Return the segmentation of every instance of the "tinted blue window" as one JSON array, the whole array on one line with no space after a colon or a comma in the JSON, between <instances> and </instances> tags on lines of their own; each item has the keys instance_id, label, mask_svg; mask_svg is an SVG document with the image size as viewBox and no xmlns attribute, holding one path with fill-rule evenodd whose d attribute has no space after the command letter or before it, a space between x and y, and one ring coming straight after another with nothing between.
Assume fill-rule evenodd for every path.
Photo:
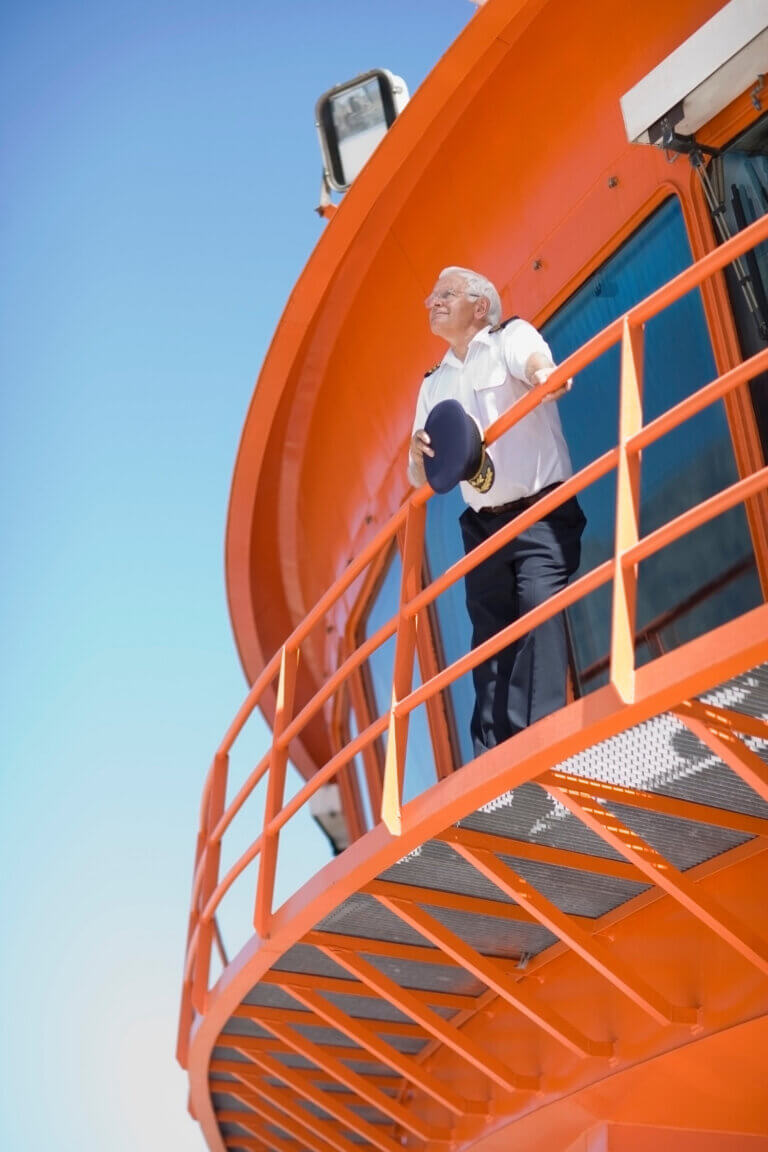
<instances>
[{"instance_id":1,"label":"tinted blue window","mask_svg":"<svg viewBox=\"0 0 768 1152\"><path fill-rule=\"evenodd\" d=\"M558 362L692 262L680 206L673 198L665 203L615 255L597 271L542 329ZM641 533L647 533L738 479L723 405L719 402L645 450L642 463ZM717 584L734 565L752 554L744 510L739 506L643 563L640 567L637 622L639 630L659 620L707 585ZM717 376L699 291L693 291L646 324L644 348L644 420L648 422ZM620 352L616 346L579 375L570 396L559 407L576 471L617 443ZM662 648L670 648L741 613L761 601L756 574L713 593L659 631ZM609 557L612 551L615 510L615 477L614 473L584 493L582 503L589 522L583 540L582 572ZM608 651L611 589L609 585L568 613L581 671ZM638 651L639 661L651 655Z\"/></svg>"},{"instance_id":2,"label":"tinted blue window","mask_svg":"<svg viewBox=\"0 0 768 1152\"><path fill-rule=\"evenodd\" d=\"M429 570L432 578L444 572L464 554L458 519L465 506L458 488L445 495L433 497L427 505L427 520L426 535ZM471 644L471 626L465 605L464 583L461 579L436 600L436 610L445 665L451 664L469 651ZM470 733L470 722L474 701L474 693L471 675L463 677L451 686L450 697L455 719L455 727L460 763L468 763L474 755Z\"/></svg>"},{"instance_id":3,"label":"tinted blue window","mask_svg":"<svg viewBox=\"0 0 768 1152\"><path fill-rule=\"evenodd\" d=\"M768 209L768 123L764 117L757 125L753 126L738 143L712 162L711 173L715 178L715 186L722 187L722 206L725 222L730 233L734 234L761 217ZM743 265L749 277L747 284L740 284L734 265L728 265L725 273L743 355L747 358L768 346L768 242L764 242L743 256ZM764 372L749 384L764 456L768 460L768 373ZM716 178L718 167L722 175L720 182Z\"/></svg>"},{"instance_id":4,"label":"tinted blue window","mask_svg":"<svg viewBox=\"0 0 768 1152\"><path fill-rule=\"evenodd\" d=\"M436 782L436 773L425 708L422 704L410 714L403 798L408 801ZM398 609L401 577L401 564L399 554L394 551L381 586L373 602L365 624L365 638L370 637L392 617ZM368 664L377 716L389 711L391 702L395 641L394 635L370 657ZM416 658L414 670L414 688L421 683ZM385 749L387 737L385 732L384 741Z\"/></svg>"},{"instance_id":5,"label":"tinted blue window","mask_svg":"<svg viewBox=\"0 0 768 1152\"><path fill-rule=\"evenodd\" d=\"M370 795L366 773L362 755L359 754L352 759L358 789L361 800L366 829L372 828L378 822L379 814L374 815L371 805ZM351 739L357 738L359 731L354 711L350 708L349 719L349 727Z\"/></svg>"}]
</instances>

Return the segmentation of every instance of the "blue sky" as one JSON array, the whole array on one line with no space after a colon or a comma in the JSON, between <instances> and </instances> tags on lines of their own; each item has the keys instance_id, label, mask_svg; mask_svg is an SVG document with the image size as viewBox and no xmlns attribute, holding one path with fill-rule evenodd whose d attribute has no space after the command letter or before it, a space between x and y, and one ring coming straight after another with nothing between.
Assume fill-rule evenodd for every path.
<instances>
[{"instance_id":1,"label":"blue sky","mask_svg":"<svg viewBox=\"0 0 768 1152\"><path fill-rule=\"evenodd\" d=\"M0 956L4 1021L0 1063L0 1147L34 1152L199 1150L203 1139L186 1113L186 1079L173 1060L193 848L201 784L212 752L246 691L226 612L222 554L229 483L241 426L259 367L288 294L323 226L315 214L321 164L313 124L314 102L326 88L371 67L385 66L403 75L413 91L474 11L467 0L232 2L48 4L30 1L2 6L0 75L3 175L0 184L0 501L2 630L0 864L3 928ZM246 772L264 743L263 725L255 721L235 772ZM282 873L284 891L304 877Z\"/></svg>"}]
</instances>

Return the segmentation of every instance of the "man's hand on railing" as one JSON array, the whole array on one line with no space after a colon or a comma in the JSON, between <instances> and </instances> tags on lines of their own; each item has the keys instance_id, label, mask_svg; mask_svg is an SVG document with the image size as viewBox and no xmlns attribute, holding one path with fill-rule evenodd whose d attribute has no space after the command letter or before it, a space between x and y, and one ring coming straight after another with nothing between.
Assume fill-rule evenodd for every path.
<instances>
[{"instance_id":1,"label":"man's hand on railing","mask_svg":"<svg viewBox=\"0 0 768 1152\"><path fill-rule=\"evenodd\" d=\"M555 365L540 353L533 353L529 358L526 364L526 371L528 382L534 386L544 384L556 369ZM569 378L559 389L543 398L542 403L549 403L562 397L569 392L573 384L573 378Z\"/></svg>"}]
</instances>

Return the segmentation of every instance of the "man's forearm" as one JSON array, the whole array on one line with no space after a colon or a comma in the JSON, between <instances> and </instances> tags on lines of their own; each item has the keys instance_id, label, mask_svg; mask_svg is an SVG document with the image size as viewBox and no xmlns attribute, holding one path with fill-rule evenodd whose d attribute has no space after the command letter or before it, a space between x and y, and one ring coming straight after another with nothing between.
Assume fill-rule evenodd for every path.
<instances>
[{"instance_id":1,"label":"man's forearm","mask_svg":"<svg viewBox=\"0 0 768 1152\"><path fill-rule=\"evenodd\" d=\"M546 371L549 375L554 370L555 366L549 357L543 353L538 351L532 353L526 362L525 368L526 376L526 380L531 384L535 384L543 381L536 379L536 373L540 371Z\"/></svg>"}]
</instances>

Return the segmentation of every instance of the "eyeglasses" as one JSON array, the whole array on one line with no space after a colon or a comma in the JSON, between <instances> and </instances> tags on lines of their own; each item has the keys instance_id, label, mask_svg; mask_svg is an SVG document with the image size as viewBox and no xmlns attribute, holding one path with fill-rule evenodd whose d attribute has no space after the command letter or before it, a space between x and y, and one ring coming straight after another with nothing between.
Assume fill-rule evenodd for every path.
<instances>
[{"instance_id":1,"label":"eyeglasses","mask_svg":"<svg viewBox=\"0 0 768 1152\"><path fill-rule=\"evenodd\" d=\"M434 291L425 299L424 303L425 307L430 308L437 302L445 302L451 299L457 298L464 296L475 298L479 298L479 294L465 291L458 291L450 289L439 291Z\"/></svg>"}]
</instances>

